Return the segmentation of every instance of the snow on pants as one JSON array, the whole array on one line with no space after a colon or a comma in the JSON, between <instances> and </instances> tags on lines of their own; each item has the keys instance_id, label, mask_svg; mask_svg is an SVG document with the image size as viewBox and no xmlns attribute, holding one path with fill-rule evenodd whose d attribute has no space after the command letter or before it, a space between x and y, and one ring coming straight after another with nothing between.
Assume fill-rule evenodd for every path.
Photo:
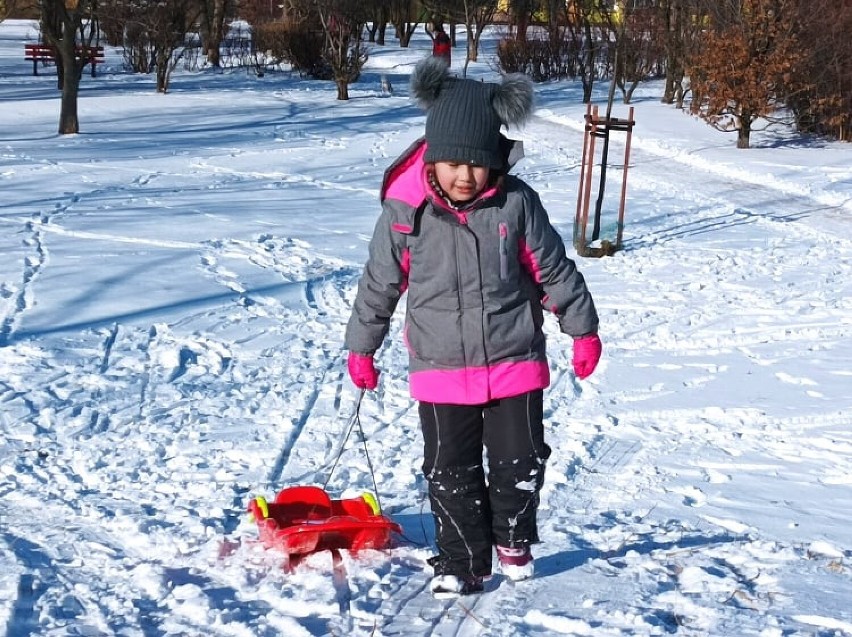
<instances>
[{"instance_id":1,"label":"snow on pants","mask_svg":"<svg viewBox=\"0 0 852 637\"><path fill-rule=\"evenodd\" d=\"M492 545L522 547L538 541L536 521L540 490L543 484L545 463L551 451L543 439L543 391L532 392L475 406L420 402L419 409L424 440L423 472L429 485L429 497L435 523L438 554L432 561L436 573L463 576L491 574ZM484 454L487 458L488 473L486 478Z\"/></svg>"}]
</instances>

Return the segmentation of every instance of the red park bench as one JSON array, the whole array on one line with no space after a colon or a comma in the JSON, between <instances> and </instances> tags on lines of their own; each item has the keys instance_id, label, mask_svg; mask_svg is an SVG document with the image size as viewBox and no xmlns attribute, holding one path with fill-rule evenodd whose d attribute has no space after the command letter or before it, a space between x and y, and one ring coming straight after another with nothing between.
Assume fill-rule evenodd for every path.
<instances>
[{"instance_id":1,"label":"red park bench","mask_svg":"<svg viewBox=\"0 0 852 637\"><path fill-rule=\"evenodd\" d=\"M25 43L25 60L31 60L33 63L33 75L38 75L38 66L39 62L56 62L57 54L56 48L51 45L43 44ZM96 77L96 65L104 63L104 50L103 46L85 46L77 45L77 55L78 59L85 59L87 64L91 64L91 76Z\"/></svg>"}]
</instances>

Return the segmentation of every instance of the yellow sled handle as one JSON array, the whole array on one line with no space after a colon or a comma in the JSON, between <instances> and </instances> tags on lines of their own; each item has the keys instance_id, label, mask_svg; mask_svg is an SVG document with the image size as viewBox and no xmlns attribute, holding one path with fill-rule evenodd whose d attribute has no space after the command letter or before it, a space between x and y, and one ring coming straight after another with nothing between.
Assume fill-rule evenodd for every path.
<instances>
[{"instance_id":1,"label":"yellow sled handle","mask_svg":"<svg viewBox=\"0 0 852 637\"><path fill-rule=\"evenodd\" d=\"M267 501L263 496L257 496L254 500L257 508L262 515L262 519L265 519L269 517L269 509ZM250 519L254 518L254 516L250 514Z\"/></svg>"},{"instance_id":2,"label":"yellow sled handle","mask_svg":"<svg viewBox=\"0 0 852 637\"><path fill-rule=\"evenodd\" d=\"M377 501L374 495L370 492L364 492L361 497L364 501L371 509L374 515L380 515L381 511Z\"/></svg>"}]
</instances>

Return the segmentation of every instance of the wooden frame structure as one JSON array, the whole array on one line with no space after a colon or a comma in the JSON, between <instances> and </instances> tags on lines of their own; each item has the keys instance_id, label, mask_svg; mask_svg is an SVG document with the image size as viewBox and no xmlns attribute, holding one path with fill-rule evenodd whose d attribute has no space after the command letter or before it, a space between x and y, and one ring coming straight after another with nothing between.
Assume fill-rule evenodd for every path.
<instances>
[{"instance_id":1,"label":"wooden frame structure","mask_svg":"<svg viewBox=\"0 0 852 637\"><path fill-rule=\"evenodd\" d=\"M630 107L627 119L599 116L598 107L588 104L586 109L583 149L573 239L575 249L580 256L589 257L609 256L621 248L622 242L627 179L632 131L635 124L633 117L634 108ZM615 240L600 239L600 234L603 198L605 188L610 134L613 131L626 133L622 177ZM590 203L593 184L592 179L596 162L596 142L597 138L602 138L598 192L594 214L592 218L592 233L588 232Z\"/></svg>"}]
</instances>

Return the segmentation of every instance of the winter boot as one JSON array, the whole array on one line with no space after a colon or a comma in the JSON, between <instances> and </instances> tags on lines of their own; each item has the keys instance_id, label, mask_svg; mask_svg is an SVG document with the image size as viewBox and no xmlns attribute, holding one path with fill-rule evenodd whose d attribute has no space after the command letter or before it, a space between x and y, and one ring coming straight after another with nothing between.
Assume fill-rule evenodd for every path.
<instances>
[{"instance_id":1,"label":"winter boot","mask_svg":"<svg viewBox=\"0 0 852 637\"><path fill-rule=\"evenodd\" d=\"M436 599L450 599L465 595L480 593L484 591L483 577L475 576L464 578L454 575L435 575L430 582L430 590Z\"/></svg>"},{"instance_id":2,"label":"winter boot","mask_svg":"<svg viewBox=\"0 0 852 637\"><path fill-rule=\"evenodd\" d=\"M534 560L529 546L525 546L514 548L506 547L497 545L496 548L500 570L506 577L514 581L520 581L532 578L534 573Z\"/></svg>"}]
</instances>

